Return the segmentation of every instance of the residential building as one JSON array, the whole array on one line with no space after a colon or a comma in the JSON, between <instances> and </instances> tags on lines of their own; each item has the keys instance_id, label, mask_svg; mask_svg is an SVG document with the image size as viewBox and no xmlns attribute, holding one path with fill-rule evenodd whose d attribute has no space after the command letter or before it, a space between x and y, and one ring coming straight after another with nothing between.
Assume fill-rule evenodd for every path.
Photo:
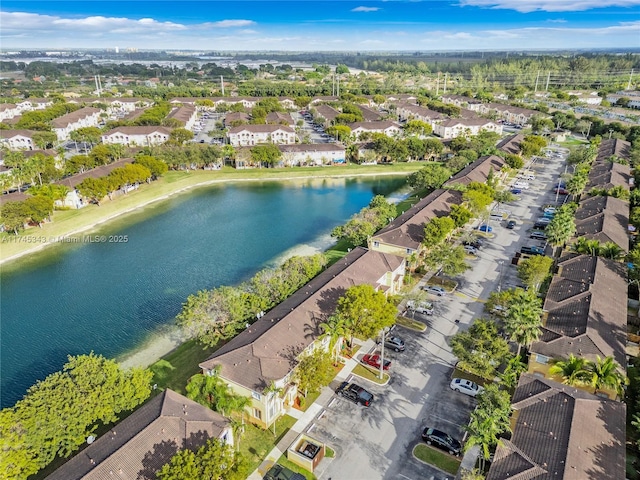
<instances>
[{"instance_id":1,"label":"residential building","mask_svg":"<svg viewBox=\"0 0 640 480\"><path fill-rule=\"evenodd\" d=\"M547 293L543 308L545 312L541 336L530 348L529 372L539 375L549 377L549 369L554 359L566 358L571 354L592 361L610 356L624 369L626 365L627 288L625 267L622 263L600 257L567 253L558 260L558 273L553 277ZM616 398L617 392L606 389L596 393Z\"/></svg>"},{"instance_id":2,"label":"residential building","mask_svg":"<svg viewBox=\"0 0 640 480\"><path fill-rule=\"evenodd\" d=\"M606 189L610 189L614 187L622 187L628 191L633 181L630 166L614 162L605 161L603 162L594 162L588 174L588 182L585 188L587 192L593 188Z\"/></svg>"},{"instance_id":3,"label":"residential building","mask_svg":"<svg viewBox=\"0 0 640 480\"><path fill-rule=\"evenodd\" d=\"M434 191L393 220L386 226L374 234L368 241L368 245L371 250L405 257L409 257L415 254L419 254L423 249L424 229L425 224L433 218L449 215L452 204L460 204L462 200L462 193L458 191L438 189Z\"/></svg>"},{"instance_id":4,"label":"residential building","mask_svg":"<svg viewBox=\"0 0 640 480\"><path fill-rule=\"evenodd\" d=\"M102 135L101 139L104 144L119 144L129 146L150 146L164 144L170 137L171 129L161 126L122 126L117 127Z\"/></svg>"},{"instance_id":5,"label":"residential building","mask_svg":"<svg viewBox=\"0 0 640 480\"><path fill-rule=\"evenodd\" d=\"M521 144L524 139L524 134L515 134L504 139L499 142L497 146L498 149L511 154L519 155L521 151Z\"/></svg>"},{"instance_id":6,"label":"residential building","mask_svg":"<svg viewBox=\"0 0 640 480\"><path fill-rule=\"evenodd\" d=\"M316 117L321 119L324 121L324 125L328 126L332 125L334 120L340 113L339 111L328 105L318 105L314 107L316 113Z\"/></svg>"},{"instance_id":7,"label":"residential building","mask_svg":"<svg viewBox=\"0 0 640 480\"><path fill-rule=\"evenodd\" d=\"M227 133L230 145L237 146L251 146L263 143L286 144L292 144L296 142L296 135L294 130L288 126L276 125L242 125L231 128Z\"/></svg>"},{"instance_id":8,"label":"residential building","mask_svg":"<svg viewBox=\"0 0 640 480\"><path fill-rule=\"evenodd\" d=\"M615 94L607 94L606 100L612 104L615 104L621 98L625 98L629 99L628 107L636 109L640 109L640 91L636 90L624 90L616 92Z\"/></svg>"},{"instance_id":9,"label":"residential building","mask_svg":"<svg viewBox=\"0 0 640 480\"><path fill-rule=\"evenodd\" d=\"M574 388L528 374L523 374L512 398L512 435L510 439L503 438L499 443L486 480L584 480L588 479L617 480L625 478L626 408L625 403L608 400Z\"/></svg>"},{"instance_id":10,"label":"residential building","mask_svg":"<svg viewBox=\"0 0 640 480\"><path fill-rule=\"evenodd\" d=\"M278 99L282 107L288 110L294 110L298 107L297 106L294 99L293 98L284 96L285 97L278 97Z\"/></svg>"},{"instance_id":11,"label":"residential building","mask_svg":"<svg viewBox=\"0 0 640 480\"><path fill-rule=\"evenodd\" d=\"M271 124L286 125L293 128L294 124L293 119L289 113L274 112L270 112L266 117L266 123Z\"/></svg>"},{"instance_id":12,"label":"residential building","mask_svg":"<svg viewBox=\"0 0 640 480\"><path fill-rule=\"evenodd\" d=\"M185 449L195 450L202 446L210 439L218 439L233 447L234 443L233 433L229 420L217 413L171 390L167 389L150 400L112 428L106 432L48 476L46 480L84 480L123 479L155 479L157 471L165 464L180 450Z\"/></svg>"},{"instance_id":13,"label":"residential building","mask_svg":"<svg viewBox=\"0 0 640 480\"><path fill-rule=\"evenodd\" d=\"M366 106L360 105L358 105L358 107L361 111L363 116L364 121L370 122L382 120L382 115L377 111L373 109Z\"/></svg>"},{"instance_id":14,"label":"residential building","mask_svg":"<svg viewBox=\"0 0 640 480\"><path fill-rule=\"evenodd\" d=\"M32 137L35 131L27 130L0 130L0 144L6 145L9 150L17 151L18 150L33 150L38 147L33 142Z\"/></svg>"},{"instance_id":15,"label":"residential building","mask_svg":"<svg viewBox=\"0 0 640 480\"><path fill-rule=\"evenodd\" d=\"M503 175L502 170L503 166L506 165L505 161L501 157L494 155L481 157L467 166L449 179L444 185L446 187L456 184L467 185L472 182L485 183L489 177L489 173L493 171L495 178L499 178Z\"/></svg>"},{"instance_id":16,"label":"residential building","mask_svg":"<svg viewBox=\"0 0 640 480\"><path fill-rule=\"evenodd\" d=\"M571 96L575 97L578 102L589 105L600 105L603 99L597 92L593 91L589 92L590 91L570 91L566 92Z\"/></svg>"},{"instance_id":17,"label":"residential building","mask_svg":"<svg viewBox=\"0 0 640 480\"><path fill-rule=\"evenodd\" d=\"M283 154L283 162L284 166L317 165L326 165L341 164L345 163L345 147L341 145L333 143L323 143L319 144L301 144L279 145L279 148Z\"/></svg>"},{"instance_id":18,"label":"residential building","mask_svg":"<svg viewBox=\"0 0 640 480\"><path fill-rule=\"evenodd\" d=\"M483 131L491 131L502 135L502 125L499 124L487 119L481 118L467 119L460 118L447 120L434 124L434 133L444 139L448 139L455 138L459 136L474 136Z\"/></svg>"},{"instance_id":19,"label":"residential building","mask_svg":"<svg viewBox=\"0 0 640 480\"><path fill-rule=\"evenodd\" d=\"M0 104L0 122L6 120L11 119L21 114L21 111L17 105L8 103Z\"/></svg>"},{"instance_id":20,"label":"residential building","mask_svg":"<svg viewBox=\"0 0 640 480\"><path fill-rule=\"evenodd\" d=\"M52 130L57 136L59 141L63 141L68 140L71 132L80 128L91 127L97 127L100 120L100 116L101 110L90 107L85 107L57 118L52 121Z\"/></svg>"},{"instance_id":21,"label":"residential building","mask_svg":"<svg viewBox=\"0 0 640 480\"><path fill-rule=\"evenodd\" d=\"M234 338L220 348L208 359L200 364L204 374L211 375L217 374L228 384L235 393L250 397L251 404L247 411L252 422L262 426L269 426L289 407L293 405L297 392L293 371L299 360L300 356L317 348L328 348L328 338L318 339L322 332L319 326L334 312L339 298L353 285L369 284L379 291L383 291L391 295L396 293L402 284L404 273L404 260L400 257L371 251L358 247L321 273ZM282 389L282 395L264 392L271 384Z\"/></svg>"},{"instance_id":22,"label":"residential building","mask_svg":"<svg viewBox=\"0 0 640 480\"><path fill-rule=\"evenodd\" d=\"M430 124L433 128L436 123L446 120L448 117L442 113L427 109L421 106L407 103L397 106L396 112L400 121L404 122L411 120L418 120Z\"/></svg>"},{"instance_id":23,"label":"residential building","mask_svg":"<svg viewBox=\"0 0 640 480\"><path fill-rule=\"evenodd\" d=\"M483 102L480 100L466 96L450 94L443 94L441 97L441 101L444 103L451 104L461 108L465 108L469 110L475 111L479 111L480 106Z\"/></svg>"},{"instance_id":24,"label":"residential building","mask_svg":"<svg viewBox=\"0 0 640 480\"><path fill-rule=\"evenodd\" d=\"M226 128L230 128L237 125L249 123L251 117L248 113L244 112L230 112L225 115L223 122Z\"/></svg>"},{"instance_id":25,"label":"residential building","mask_svg":"<svg viewBox=\"0 0 640 480\"><path fill-rule=\"evenodd\" d=\"M610 196L593 196L581 201L575 213L576 237L584 237L588 239L598 240L602 243L613 242L626 252L629 252L629 238L628 234L629 216L629 202Z\"/></svg>"},{"instance_id":26,"label":"residential building","mask_svg":"<svg viewBox=\"0 0 640 480\"><path fill-rule=\"evenodd\" d=\"M53 105L53 100L48 98L28 98L18 102L17 106L20 112L29 111L40 110L44 109Z\"/></svg>"},{"instance_id":27,"label":"residential building","mask_svg":"<svg viewBox=\"0 0 640 480\"><path fill-rule=\"evenodd\" d=\"M611 157L616 157L623 160L630 161L631 146L630 142L615 138L611 139L602 140L598 148L596 162L601 162L610 161Z\"/></svg>"},{"instance_id":28,"label":"residential building","mask_svg":"<svg viewBox=\"0 0 640 480\"><path fill-rule=\"evenodd\" d=\"M356 141L364 134L380 133L391 137L400 135L401 131L400 125L392 121L376 121L374 122L356 122L348 125L351 129L351 133Z\"/></svg>"},{"instance_id":29,"label":"residential building","mask_svg":"<svg viewBox=\"0 0 640 480\"><path fill-rule=\"evenodd\" d=\"M311 100L310 105L314 105L327 102L338 102L341 100L339 96L316 96Z\"/></svg>"},{"instance_id":30,"label":"residential building","mask_svg":"<svg viewBox=\"0 0 640 480\"><path fill-rule=\"evenodd\" d=\"M503 120L506 122L520 125L524 125L528 124L533 116L538 115L545 115L539 111L491 102L493 103L481 104L478 109L478 113L485 115L490 115Z\"/></svg>"},{"instance_id":31,"label":"residential building","mask_svg":"<svg viewBox=\"0 0 640 480\"><path fill-rule=\"evenodd\" d=\"M174 119L179 121L183 125L182 128L192 131L195 124L197 118L197 114L195 106L184 106L173 109L167 116L166 119Z\"/></svg>"}]
</instances>

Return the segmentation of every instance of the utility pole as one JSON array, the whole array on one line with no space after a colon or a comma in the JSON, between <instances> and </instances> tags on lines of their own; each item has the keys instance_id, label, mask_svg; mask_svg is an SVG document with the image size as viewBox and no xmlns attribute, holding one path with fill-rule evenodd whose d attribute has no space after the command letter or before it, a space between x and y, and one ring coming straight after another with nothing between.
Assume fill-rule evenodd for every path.
<instances>
[{"instance_id":1,"label":"utility pole","mask_svg":"<svg viewBox=\"0 0 640 480\"><path fill-rule=\"evenodd\" d=\"M547 80L546 84L545 91L549 91L548 90L550 79L550 70L548 73Z\"/></svg>"},{"instance_id":2,"label":"utility pole","mask_svg":"<svg viewBox=\"0 0 640 480\"><path fill-rule=\"evenodd\" d=\"M440 72L438 72L438 74L436 86L436 95L438 95L439 91L439 86Z\"/></svg>"},{"instance_id":3,"label":"utility pole","mask_svg":"<svg viewBox=\"0 0 640 480\"><path fill-rule=\"evenodd\" d=\"M448 71L447 73L446 71L444 81L444 85L443 94L446 94L447 84Z\"/></svg>"},{"instance_id":4,"label":"utility pole","mask_svg":"<svg viewBox=\"0 0 640 480\"><path fill-rule=\"evenodd\" d=\"M630 76L627 87L627 90L629 90L631 89L631 85L633 73L634 71L632 67L630 74Z\"/></svg>"},{"instance_id":5,"label":"utility pole","mask_svg":"<svg viewBox=\"0 0 640 480\"><path fill-rule=\"evenodd\" d=\"M221 86L221 93L224 98L225 93L224 90L224 84L223 77L221 74L220 78Z\"/></svg>"},{"instance_id":6,"label":"utility pole","mask_svg":"<svg viewBox=\"0 0 640 480\"><path fill-rule=\"evenodd\" d=\"M535 84L534 93L538 92L537 91L540 74L540 71L538 70Z\"/></svg>"}]
</instances>

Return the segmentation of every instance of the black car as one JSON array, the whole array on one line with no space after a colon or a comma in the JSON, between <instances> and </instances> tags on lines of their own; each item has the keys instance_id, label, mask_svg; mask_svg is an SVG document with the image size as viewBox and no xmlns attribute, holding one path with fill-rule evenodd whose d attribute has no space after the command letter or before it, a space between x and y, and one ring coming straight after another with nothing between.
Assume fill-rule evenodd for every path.
<instances>
[{"instance_id":1,"label":"black car","mask_svg":"<svg viewBox=\"0 0 640 480\"><path fill-rule=\"evenodd\" d=\"M506 226L507 229L514 229L516 225L516 222L513 220L509 220Z\"/></svg>"},{"instance_id":2,"label":"black car","mask_svg":"<svg viewBox=\"0 0 640 480\"><path fill-rule=\"evenodd\" d=\"M374 397L373 395L362 387L354 383L343 382L336 392L337 394L350 400L355 403L363 405L367 407L370 406L373 401Z\"/></svg>"},{"instance_id":3,"label":"black car","mask_svg":"<svg viewBox=\"0 0 640 480\"><path fill-rule=\"evenodd\" d=\"M275 464L265 475L262 480L306 480L302 474L294 472L287 468L279 464Z\"/></svg>"},{"instance_id":4,"label":"black car","mask_svg":"<svg viewBox=\"0 0 640 480\"><path fill-rule=\"evenodd\" d=\"M483 246L484 242L479 238L475 238L471 240L467 240L463 242L463 245L467 246L471 246L477 249L479 249Z\"/></svg>"},{"instance_id":5,"label":"black car","mask_svg":"<svg viewBox=\"0 0 640 480\"><path fill-rule=\"evenodd\" d=\"M444 432L433 428L427 427L422 431L422 438L428 445L432 445L448 452L452 455L460 456L462 446L460 442Z\"/></svg>"},{"instance_id":6,"label":"black car","mask_svg":"<svg viewBox=\"0 0 640 480\"><path fill-rule=\"evenodd\" d=\"M532 231L529 237L532 239L539 240L547 240L547 236L544 232L540 231Z\"/></svg>"},{"instance_id":7,"label":"black car","mask_svg":"<svg viewBox=\"0 0 640 480\"><path fill-rule=\"evenodd\" d=\"M533 227L534 230L545 230L548 225L548 223L536 222Z\"/></svg>"}]
</instances>

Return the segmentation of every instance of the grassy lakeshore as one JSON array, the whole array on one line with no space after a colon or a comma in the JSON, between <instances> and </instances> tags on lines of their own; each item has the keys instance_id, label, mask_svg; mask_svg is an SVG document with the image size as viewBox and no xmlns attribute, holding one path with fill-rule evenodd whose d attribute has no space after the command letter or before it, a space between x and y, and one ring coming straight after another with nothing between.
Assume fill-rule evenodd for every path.
<instances>
[{"instance_id":1,"label":"grassy lakeshore","mask_svg":"<svg viewBox=\"0 0 640 480\"><path fill-rule=\"evenodd\" d=\"M17 236L6 233L0 233L0 264L16 259L49 246L64 242L64 238L89 232L96 227L127 213L131 212L150 204L194 188L222 183L253 181L276 181L386 175L407 175L421 168L424 162L413 162L390 165L374 165L364 166L352 165L329 167L237 170L229 167L216 171L170 171L159 180L123 196L117 197L114 201L104 200L100 206L92 205L79 210L55 211L53 217L53 222L44 224L42 228L30 227Z\"/></svg>"}]
</instances>

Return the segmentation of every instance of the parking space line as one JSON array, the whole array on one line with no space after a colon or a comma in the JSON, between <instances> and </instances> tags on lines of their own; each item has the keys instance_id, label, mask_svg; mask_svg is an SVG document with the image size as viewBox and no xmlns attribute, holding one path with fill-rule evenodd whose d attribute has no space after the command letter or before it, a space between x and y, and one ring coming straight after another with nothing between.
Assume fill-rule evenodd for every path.
<instances>
[{"instance_id":1,"label":"parking space line","mask_svg":"<svg viewBox=\"0 0 640 480\"><path fill-rule=\"evenodd\" d=\"M404 475L400 473L397 475L408 480L413 480L413 479Z\"/></svg>"},{"instance_id":2,"label":"parking space line","mask_svg":"<svg viewBox=\"0 0 640 480\"><path fill-rule=\"evenodd\" d=\"M433 418L449 423L458 427L462 426L462 425L442 417L436 416L438 415L429 414L429 418Z\"/></svg>"}]
</instances>

